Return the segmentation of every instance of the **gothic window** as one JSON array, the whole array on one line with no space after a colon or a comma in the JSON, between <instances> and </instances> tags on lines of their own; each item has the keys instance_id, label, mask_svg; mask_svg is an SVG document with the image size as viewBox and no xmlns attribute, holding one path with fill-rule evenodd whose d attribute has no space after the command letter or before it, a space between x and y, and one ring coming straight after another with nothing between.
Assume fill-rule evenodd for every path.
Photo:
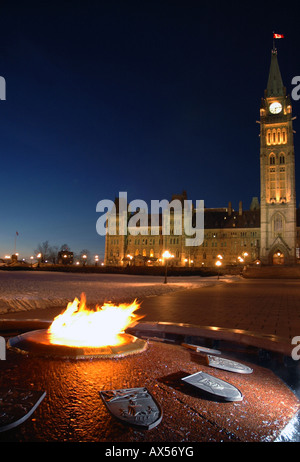
<instances>
[{"instance_id":1,"label":"gothic window","mask_svg":"<svg viewBox=\"0 0 300 462\"><path fill-rule=\"evenodd\" d=\"M280 144L281 142L281 132L278 128L277 133L277 143Z\"/></svg>"},{"instance_id":2,"label":"gothic window","mask_svg":"<svg viewBox=\"0 0 300 462\"><path fill-rule=\"evenodd\" d=\"M276 144L276 132L277 131L273 130L273 144Z\"/></svg>"},{"instance_id":3,"label":"gothic window","mask_svg":"<svg viewBox=\"0 0 300 462\"><path fill-rule=\"evenodd\" d=\"M275 165L275 156L276 155L272 154L270 156L270 165Z\"/></svg>"},{"instance_id":4,"label":"gothic window","mask_svg":"<svg viewBox=\"0 0 300 462\"><path fill-rule=\"evenodd\" d=\"M282 131L282 143L285 144L286 142L286 131L284 128Z\"/></svg>"},{"instance_id":5,"label":"gothic window","mask_svg":"<svg viewBox=\"0 0 300 462\"><path fill-rule=\"evenodd\" d=\"M280 154L279 163L282 164L280 165L285 164L285 158L284 154Z\"/></svg>"},{"instance_id":6,"label":"gothic window","mask_svg":"<svg viewBox=\"0 0 300 462\"><path fill-rule=\"evenodd\" d=\"M283 231L284 227L283 218L281 214L278 213L274 216L273 221L273 227L274 237L279 236L277 235L281 236L283 235Z\"/></svg>"},{"instance_id":7,"label":"gothic window","mask_svg":"<svg viewBox=\"0 0 300 462\"><path fill-rule=\"evenodd\" d=\"M268 130L267 135L267 144L270 145L271 143L271 132L272 131Z\"/></svg>"},{"instance_id":8,"label":"gothic window","mask_svg":"<svg viewBox=\"0 0 300 462\"><path fill-rule=\"evenodd\" d=\"M285 202L286 200L286 177L285 168L283 167L280 168L279 176L279 180L280 196L280 200L281 202Z\"/></svg>"},{"instance_id":9,"label":"gothic window","mask_svg":"<svg viewBox=\"0 0 300 462\"><path fill-rule=\"evenodd\" d=\"M276 199L276 172L275 167L271 167L269 170L269 197L270 201L272 201ZM274 159L274 164L275 162L275 156L271 157L270 158L270 162L271 164L271 159Z\"/></svg>"}]
</instances>

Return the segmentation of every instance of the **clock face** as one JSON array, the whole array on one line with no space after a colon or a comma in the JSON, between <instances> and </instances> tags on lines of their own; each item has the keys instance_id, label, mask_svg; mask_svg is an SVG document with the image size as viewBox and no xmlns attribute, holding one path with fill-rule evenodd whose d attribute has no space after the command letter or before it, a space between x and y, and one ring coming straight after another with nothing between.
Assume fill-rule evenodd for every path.
<instances>
[{"instance_id":1,"label":"clock face","mask_svg":"<svg viewBox=\"0 0 300 462\"><path fill-rule=\"evenodd\" d=\"M273 102L269 107L270 112L273 114L277 114L281 112L282 110L282 105L278 102Z\"/></svg>"}]
</instances>

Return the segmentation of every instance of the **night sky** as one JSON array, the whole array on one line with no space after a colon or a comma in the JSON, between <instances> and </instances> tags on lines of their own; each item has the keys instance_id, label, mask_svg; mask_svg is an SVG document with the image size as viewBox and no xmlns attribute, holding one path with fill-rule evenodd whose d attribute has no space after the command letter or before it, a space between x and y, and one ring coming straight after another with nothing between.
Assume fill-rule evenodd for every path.
<instances>
[{"instance_id":1,"label":"night sky","mask_svg":"<svg viewBox=\"0 0 300 462\"><path fill-rule=\"evenodd\" d=\"M39 243L48 240L51 245L68 244L75 253L86 248L93 254L104 256L104 239L96 233L96 204L103 199L113 199L122 191L127 191L129 200L171 199L172 195L186 190L190 200L203 199L206 207L226 206L231 200L235 209L241 199L245 210L249 208L253 196L260 196L259 160L259 108L267 83L271 53L273 31L285 35L284 39L276 41L280 68L288 93L292 91L291 79L300 74L299 2L279 2L171 1L74 1L45 2L2 1L0 8L0 75L5 78L7 87L6 101L0 101L1 178L0 185L0 257L13 252L15 236L18 230L17 250L22 258L30 256ZM298 134L295 138L297 205L300 201L300 167L297 160L300 149ZM300 116L300 101L293 101L293 115ZM296 119L293 127L297 131L299 123Z\"/></svg>"}]
</instances>

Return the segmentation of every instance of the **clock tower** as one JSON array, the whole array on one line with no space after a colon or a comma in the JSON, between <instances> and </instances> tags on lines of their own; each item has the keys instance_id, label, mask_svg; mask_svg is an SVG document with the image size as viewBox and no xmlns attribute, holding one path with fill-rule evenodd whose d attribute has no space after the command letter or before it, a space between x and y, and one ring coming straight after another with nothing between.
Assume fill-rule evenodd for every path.
<instances>
[{"instance_id":1,"label":"clock tower","mask_svg":"<svg viewBox=\"0 0 300 462\"><path fill-rule=\"evenodd\" d=\"M267 87L260 107L260 163L261 185L261 245L260 258L262 263L268 265L279 264L290 265L295 263L296 257L296 207L295 184L295 167L292 116L292 109L290 97L286 95L286 88L284 87L278 63L277 50L273 47L271 54L271 63Z\"/></svg>"}]
</instances>

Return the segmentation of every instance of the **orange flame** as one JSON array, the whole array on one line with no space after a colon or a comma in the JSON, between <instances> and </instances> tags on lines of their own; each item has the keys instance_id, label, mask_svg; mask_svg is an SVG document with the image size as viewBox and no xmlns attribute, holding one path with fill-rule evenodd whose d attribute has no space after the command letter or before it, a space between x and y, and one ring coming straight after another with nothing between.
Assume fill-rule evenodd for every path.
<instances>
[{"instance_id":1,"label":"orange flame","mask_svg":"<svg viewBox=\"0 0 300 462\"><path fill-rule=\"evenodd\" d=\"M136 300L130 304L121 304L116 306L107 302L102 306L96 305L94 310L87 307L85 294L81 294L81 301L75 298L73 302L68 303L66 310L61 314L56 317L48 329L50 342L54 344L81 347L100 347L108 345L119 345L123 343L122 338L119 334L123 333L127 327L133 325L144 316L139 316L133 313L140 307Z\"/></svg>"}]
</instances>

